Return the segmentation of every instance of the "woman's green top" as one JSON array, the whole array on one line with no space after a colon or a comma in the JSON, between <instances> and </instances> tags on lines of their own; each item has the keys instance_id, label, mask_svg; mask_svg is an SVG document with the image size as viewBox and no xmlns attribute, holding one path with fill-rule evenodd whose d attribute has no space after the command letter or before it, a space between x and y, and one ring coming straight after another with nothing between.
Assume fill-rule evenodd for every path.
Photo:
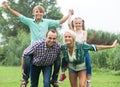
<instances>
[{"instance_id":1,"label":"woman's green top","mask_svg":"<svg viewBox=\"0 0 120 87\"><path fill-rule=\"evenodd\" d=\"M96 51L97 50L95 45L89 44L88 44L85 42L84 42L80 44L76 42L75 42L73 51L73 55L71 57L69 54L68 50L68 46L65 44L61 46L61 49L63 57L68 64L68 67L76 71L78 71L86 69L85 60L85 52L89 51L87 50Z\"/></svg>"}]
</instances>

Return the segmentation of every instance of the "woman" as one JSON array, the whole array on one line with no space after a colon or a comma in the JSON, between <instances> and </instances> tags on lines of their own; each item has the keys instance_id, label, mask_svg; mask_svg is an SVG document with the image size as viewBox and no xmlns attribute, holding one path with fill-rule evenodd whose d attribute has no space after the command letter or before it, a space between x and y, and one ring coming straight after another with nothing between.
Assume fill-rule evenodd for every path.
<instances>
[{"instance_id":1,"label":"woman","mask_svg":"<svg viewBox=\"0 0 120 87\"><path fill-rule=\"evenodd\" d=\"M63 58L68 64L69 75L69 79L70 81L71 87L81 87L85 87L86 77L86 71L85 58L84 53L89 50L93 51L102 50L100 49L105 49L114 48L116 46L117 42L117 41L116 39L112 45L92 45L85 43L84 42L80 44L77 42L76 42L75 38L76 40L76 33L74 31L68 30L66 32L65 30L64 37L65 44L61 46L61 47ZM78 86L78 82L79 82L79 86ZM77 79L78 78L80 79Z\"/></svg>"}]
</instances>

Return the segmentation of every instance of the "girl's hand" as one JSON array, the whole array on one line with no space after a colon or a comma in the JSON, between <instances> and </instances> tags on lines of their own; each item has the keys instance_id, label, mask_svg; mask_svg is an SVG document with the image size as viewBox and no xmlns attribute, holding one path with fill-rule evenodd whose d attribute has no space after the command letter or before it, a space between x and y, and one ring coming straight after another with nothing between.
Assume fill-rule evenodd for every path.
<instances>
[{"instance_id":1,"label":"girl's hand","mask_svg":"<svg viewBox=\"0 0 120 87\"><path fill-rule=\"evenodd\" d=\"M84 41L78 41L77 40L78 44L80 44Z\"/></svg>"}]
</instances>

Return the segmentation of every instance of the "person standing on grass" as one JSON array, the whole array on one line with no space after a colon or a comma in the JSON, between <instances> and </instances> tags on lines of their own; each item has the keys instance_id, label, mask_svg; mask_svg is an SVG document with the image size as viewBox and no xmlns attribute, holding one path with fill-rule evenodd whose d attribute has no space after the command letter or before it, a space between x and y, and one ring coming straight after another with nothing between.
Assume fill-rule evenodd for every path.
<instances>
[{"instance_id":1,"label":"person standing on grass","mask_svg":"<svg viewBox=\"0 0 120 87\"><path fill-rule=\"evenodd\" d=\"M66 21L72 13L72 12L73 11L69 10L68 15L64 17L59 20L57 20L47 19L43 18L44 14L44 8L42 6L38 5L33 8L33 12L34 18L29 18L24 16L18 12L14 10L11 8L10 7L6 1L5 0L2 4L6 9L7 10L12 14L16 16L21 22L29 27L31 35L31 43L32 43L41 39L45 38L45 36L47 32L49 27L58 27ZM23 81L22 79L21 87L27 86L28 81L30 72L30 61L32 60L32 55L26 55L23 60L23 57L22 60L22 73L23 77L22 75ZM53 79L58 79L55 77L58 77L54 75L52 76L56 78ZM56 84L53 83L53 86L56 87ZM31 58L29 58L30 56ZM56 72L58 72L57 70Z\"/></svg>"},{"instance_id":2,"label":"person standing on grass","mask_svg":"<svg viewBox=\"0 0 120 87\"><path fill-rule=\"evenodd\" d=\"M55 60L58 60L58 63L56 65L58 64L59 66L60 62L60 50L61 52L60 44L58 44L57 39L58 34L57 33L55 30L50 29L50 31L49 29L46 35L46 38L42 40L39 40L35 42L26 48L23 53L23 59L24 57L24 56L29 55L33 55L33 59L31 61L32 65L31 63L31 86L29 87L38 87L39 77L39 76L42 70L43 76L44 87L50 87L50 79L52 71L52 65L54 64Z\"/></svg>"},{"instance_id":3,"label":"person standing on grass","mask_svg":"<svg viewBox=\"0 0 120 87\"><path fill-rule=\"evenodd\" d=\"M83 42L86 42L87 40L87 31L85 29L84 20L82 18L78 17L75 17L71 22L71 16L73 15L71 15L68 20L68 25L69 29L74 31L76 34L76 40L79 44ZM88 52L89 51L86 51L85 56L86 60L87 74L87 78L86 87L91 87L90 82L92 70L91 72L91 65L90 56ZM61 74L59 82L61 82L59 83L63 82L66 78L65 72L67 68L66 66L67 66L64 60L62 60L62 74Z\"/></svg>"},{"instance_id":4,"label":"person standing on grass","mask_svg":"<svg viewBox=\"0 0 120 87\"><path fill-rule=\"evenodd\" d=\"M85 55L86 51L90 50L91 51L95 51L104 49L108 49L116 47L117 43L117 40L114 41L112 45L100 45L88 44L85 42L80 43L76 42L76 37L77 37L75 32L71 30L67 30L66 32L65 30L64 36L64 40L65 44L63 45L61 45L61 49L63 57L62 57L67 64L68 65L69 79L71 86L72 87L87 87L85 86L86 78L86 70L87 68L85 62L85 58L86 60Z\"/></svg>"}]
</instances>

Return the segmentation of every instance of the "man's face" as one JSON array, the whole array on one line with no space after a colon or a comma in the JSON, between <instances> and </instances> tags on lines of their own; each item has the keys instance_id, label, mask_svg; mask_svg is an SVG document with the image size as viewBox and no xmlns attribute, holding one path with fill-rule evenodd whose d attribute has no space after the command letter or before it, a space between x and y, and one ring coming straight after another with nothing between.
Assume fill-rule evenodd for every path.
<instances>
[{"instance_id":1,"label":"man's face","mask_svg":"<svg viewBox=\"0 0 120 87\"><path fill-rule=\"evenodd\" d=\"M46 43L48 47L49 47L53 46L57 39L57 33L54 33L50 31L50 33L49 31L46 37Z\"/></svg>"}]
</instances>

